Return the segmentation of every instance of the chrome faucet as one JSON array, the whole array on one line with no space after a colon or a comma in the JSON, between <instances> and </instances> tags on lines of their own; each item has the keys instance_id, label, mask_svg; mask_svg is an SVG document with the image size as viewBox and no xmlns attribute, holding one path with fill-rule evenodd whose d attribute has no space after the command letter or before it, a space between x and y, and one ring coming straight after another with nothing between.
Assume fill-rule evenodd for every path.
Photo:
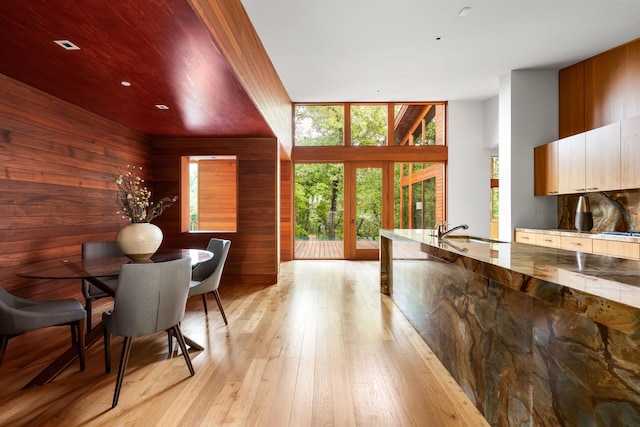
<instances>
[{"instance_id":1,"label":"chrome faucet","mask_svg":"<svg viewBox=\"0 0 640 427\"><path fill-rule=\"evenodd\" d=\"M447 225L447 223L442 223L437 225L437 236L440 240L444 238L451 233L457 230L461 229L465 229L465 230L469 228L467 224L458 225L458 226L452 228L445 231L445 229Z\"/></svg>"}]
</instances>

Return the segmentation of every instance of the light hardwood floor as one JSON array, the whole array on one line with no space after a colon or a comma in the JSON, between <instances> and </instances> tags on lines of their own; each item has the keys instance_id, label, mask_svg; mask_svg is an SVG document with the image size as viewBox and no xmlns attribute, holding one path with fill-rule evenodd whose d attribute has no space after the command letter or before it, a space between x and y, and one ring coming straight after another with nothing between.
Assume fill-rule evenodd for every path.
<instances>
[{"instance_id":1,"label":"light hardwood floor","mask_svg":"<svg viewBox=\"0 0 640 427\"><path fill-rule=\"evenodd\" d=\"M118 407L110 409L122 339L114 338L112 373L105 375L101 340L87 351L87 370L80 372L76 362L50 384L24 391L20 390L42 367L69 344L68 328L54 328L25 334L10 341L4 363L0 368L0 426L45 425L220 426L470 426L487 425L482 417L388 297L379 293L379 262L326 261L293 261L282 264L280 283L270 286L222 286L220 292L230 326L225 327L214 300L210 299L208 320L203 314L200 297L190 298L183 324L184 333L205 346L204 352L190 352L196 372L191 378L182 356L167 358L166 334L135 339Z\"/></svg>"}]
</instances>

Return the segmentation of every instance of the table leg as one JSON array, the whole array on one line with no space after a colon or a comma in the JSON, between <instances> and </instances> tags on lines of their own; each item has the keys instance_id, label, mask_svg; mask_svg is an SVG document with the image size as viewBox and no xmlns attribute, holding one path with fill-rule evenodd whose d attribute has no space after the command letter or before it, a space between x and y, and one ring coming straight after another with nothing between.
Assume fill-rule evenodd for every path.
<instances>
[{"instance_id":1,"label":"table leg","mask_svg":"<svg viewBox=\"0 0 640 427\"><path fill-rule=\"evenodd\" d=\"M203 347L188 337L183 335L185 341L188 346L193 349L197 351L201 351L204 350L204 347Z\"/></svg>"}]
</instances>

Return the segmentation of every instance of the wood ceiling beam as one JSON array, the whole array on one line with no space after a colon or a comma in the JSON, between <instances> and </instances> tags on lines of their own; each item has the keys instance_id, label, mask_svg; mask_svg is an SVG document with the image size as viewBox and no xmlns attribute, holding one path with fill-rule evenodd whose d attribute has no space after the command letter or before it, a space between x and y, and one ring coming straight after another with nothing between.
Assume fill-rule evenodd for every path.
<instances>
[{"instance_id":1,"label":"wood ceiling beam","mask_svg":"<svg viewBox=\"0 0 640 427\"><path fill-rule=\"evenodd\" d=\"M333 162L356 161L383 161L406 162L422 163L441 162L447 162L448 158L448 147L444 146L381 146L363 147L343 146L329 147L325 146L301 147L293 147L291 157L294 162Z\"/></svg>"},{"instance_id":2,"label":"wood ceiling beam","mask_svg":"<svg viewBox=\"0 0 640 427\"><path fill-rule=\"evenodd\" d=\"M239 0L188 0L191 5L209 31L215 44L229 63L241 84L276 135L284 153L290 155L293 137L292 132L293 126L292 103L244 8Z\"/></svg>"}]
</instances>

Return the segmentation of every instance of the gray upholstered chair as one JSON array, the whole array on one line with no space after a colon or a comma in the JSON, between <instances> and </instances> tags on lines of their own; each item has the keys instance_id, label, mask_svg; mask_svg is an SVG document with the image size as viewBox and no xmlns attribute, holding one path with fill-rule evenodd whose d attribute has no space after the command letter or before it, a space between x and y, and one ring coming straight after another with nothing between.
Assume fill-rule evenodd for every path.
<instances>
[{"instance_id":1,"label":"gray upholstered chair","mask_svg":"<svg viewBox=\"0 0 640 427\"><path fill-rule=\"evenodd\" d=\"M184 316L191 274L191 264L190 257L178 260L156 263L125 264L121 268L112 311L103 313L105 356L105 364L106 372L110 372L111 365L110 338L111 334L125 337L123 344L112 407L117 405L123 379L131 349L132 339L141 336L163 331L169 332L176 336L191 375L195 375L180 327L180 323Z\"/></svg>"},{"instance_id":2,"label":"gray upholstered chair","mask_svg":"<svg viewBox=\"0 0 640 427\"><path fill-rule=\"evenodd\" d=\"M197 295L202 295L205 314L208 314L206 295L208 293L213 293L225 324L228 324L220 299L218 290L224 267L231 244L230 240L211 238L206 250L212 251L214 255L212 259L201 263L193 269L189 293L189 297Z\"/></svg>"},{"instance_id":3,"label":"gray upholstered chair","mask_svg":"<svg viewBox=\"0 0 640 427\"><path fill-rule=\"evenodd\" d=\"M85 322L86 312L80 303L75 299L47 300L32 300L17 297L0 288L0 365L2 362L9 339L16 336L29 331L54 326L71 325L72 342L77 344L80 366L81 371L85 370Z\"/></svg>"},{"instance_id":4,"label":"gray upholstered chair","mask_svg":"<svg viewBox=\"0 0 640 427\"><path fill-rule=\"evenodd\" d=\"M107 257L123 257L124 255L118 246L116 241L104 241L100 242L84 242L82 245L82 259L93 259ZM92 330L92 302L101 298L110 297L111 295L105 292L88 281L83 279L82 284L82 292L85 299L85 307L87 314L87 330ZM117 286L118 276L97 277L101 282L113 289Z\"/></svg>"}]
</instances>

